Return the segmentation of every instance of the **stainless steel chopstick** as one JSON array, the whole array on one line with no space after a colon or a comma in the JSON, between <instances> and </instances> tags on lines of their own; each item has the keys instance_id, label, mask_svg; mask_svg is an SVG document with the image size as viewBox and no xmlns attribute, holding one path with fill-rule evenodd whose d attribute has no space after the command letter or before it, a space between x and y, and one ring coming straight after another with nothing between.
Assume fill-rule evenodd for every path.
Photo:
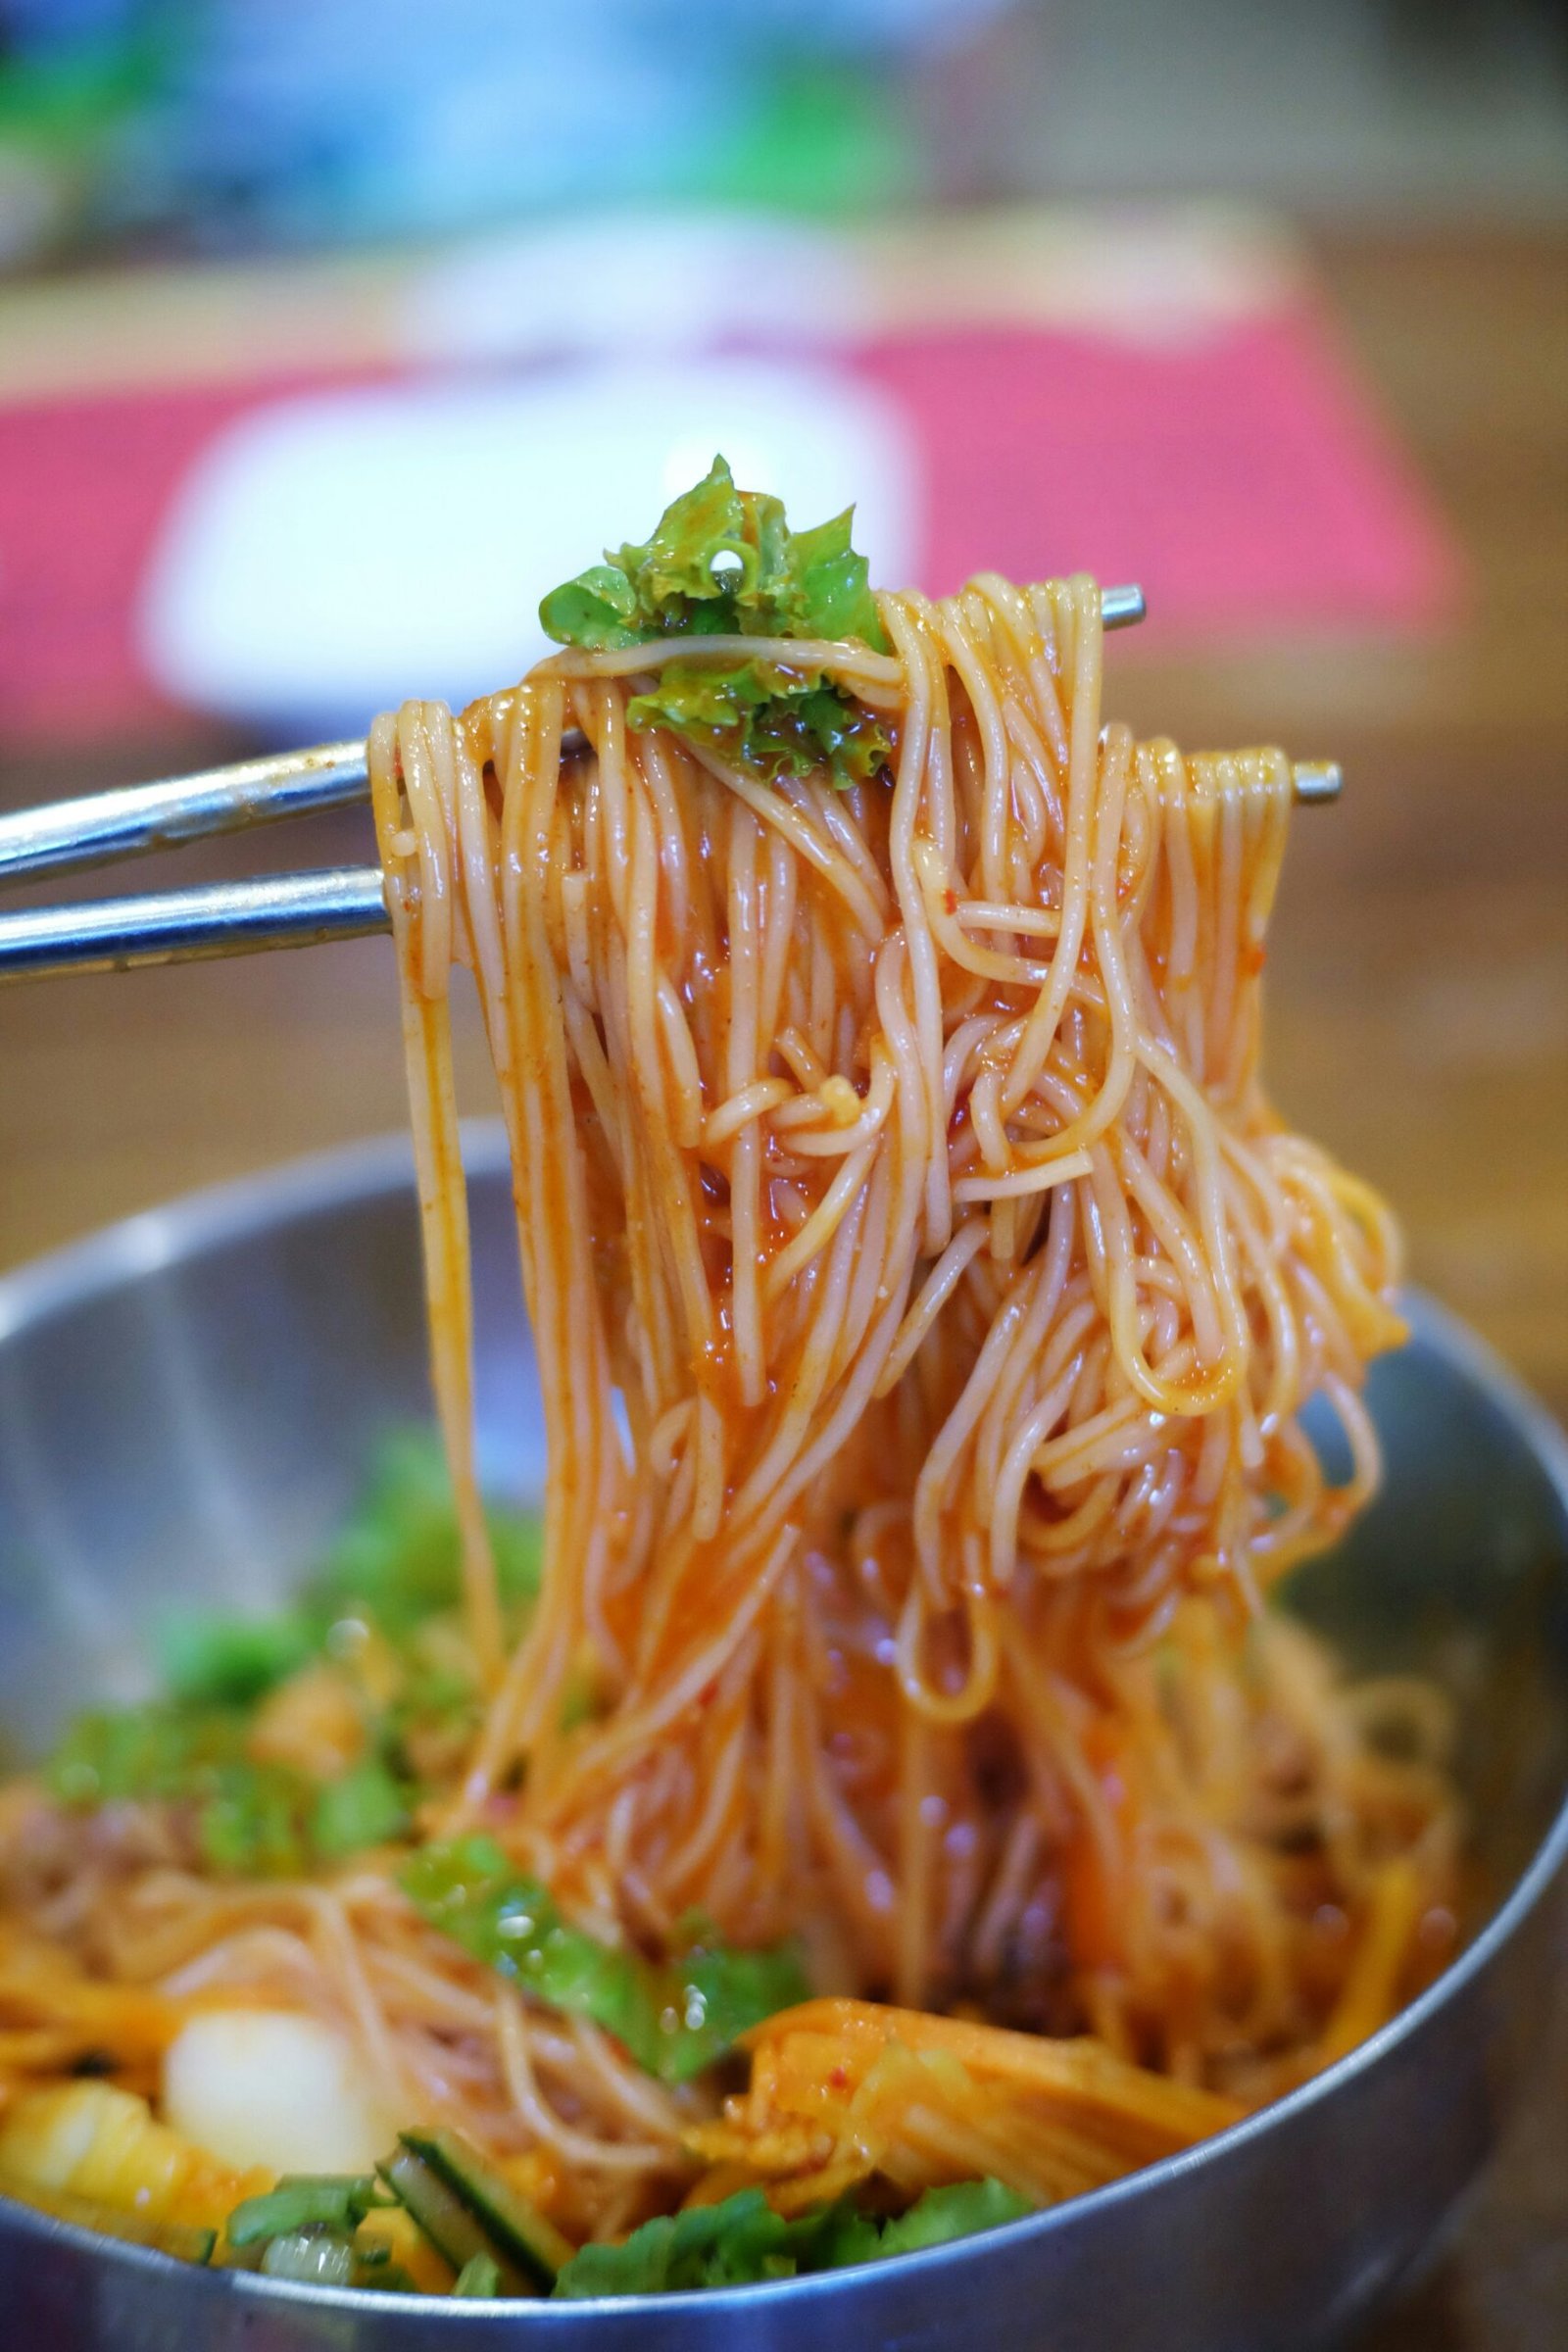
<instances>
[{"instance_id":1,"label":"stainless steel chopstick","mask_svg":"<svg viewBox=\"0 0 1568 2352\"><path fill-rule=\"evenodd\" d=\"M363 800L368 789L364 739L260 758L188 775L95 794L0 817L0 884L124 859L217 834L227 833Z\"/></svg>"},{"instance_id":2,"label":"stainless steel chopstick","mask_svg":"<svg viewBox=\"0 0 1568 2352\"><path fill-rule=\"evenodd\" d=\"M22 910L0 915L0 982L209 958L362 936L390 928L381 873L376 867L351 867L290 874L71 906Z\"/></svg>"},{"instance_id":3,"label":"stainless steel chopstick","mask_svg":"<svg viewBox=\"0 0 1568 2352\"><path fill-rule=\"evenodd\" d=\"M382 873L375 867L358 865L0 914L0 981L230 956L362 936L389 928ZM0 818L0 885L78 869L362 800L369 790L364 744L356 741L258 759L202 773L113 791ZM1309 806L1334 801L1343 789L1343 772L1336 761L1295 762L1294 797ZM1143 591L1133 585L1102 591L1105 627L1128 627L1146 616ZM583 747L569 734L566 748Z\"/></svg>"},{"instance_id":4,"label":"stainless steel chopstick","mask_svg":"<svg viewBox=\"0 0 1568 2352\"><path fill-rule=\"evenodd\" d=\"M364 800L369 791L364 741L347 741L260 758L202 772L100 793L0 817L0 885L119 861L214 835L225 834ZM1102 618L1107 630L1133 626L1147 615L1144 592L1135 584L1102 591Z\"/></svg>"},{"instance_id":5,"label":"stainless steel chopstick","mask_svg":"<svg viewBox=\"0 0 1568 2352\"><path fill-rule=\"evenodd\" d=\"M382 873L367 866L281 875L164 893L0 914L0 982L214 957L362 936L389 928ZM1311 806L1337 799L1344 783L1338 762L1298 762L1293 768L1296 800Z\"/></svg>"}]
</instances>

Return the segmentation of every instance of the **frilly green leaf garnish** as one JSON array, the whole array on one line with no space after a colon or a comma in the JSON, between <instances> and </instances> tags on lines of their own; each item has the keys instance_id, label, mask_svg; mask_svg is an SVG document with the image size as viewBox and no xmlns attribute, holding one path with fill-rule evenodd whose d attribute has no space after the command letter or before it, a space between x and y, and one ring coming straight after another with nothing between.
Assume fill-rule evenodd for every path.
<instances>
[{"instance_id":1,"label":"frilly green leaf garnish","mask_svg":"<svg viewBox=\"0 0 1568 2352\"><path fill-rule=\"evenodd\" d=\"M806 532L792 532L777 497L738 490L721 456L702 481L668 506L648 541L624 546L546 597L539 608L542 625L556 641L590 651L616 650L678 636L742 636L861 642L879 653L889 650L862 557L852 546L853 509ZM695 747L775 781L781 774L825 773L835 788L847 788L881 773L893 757L887 726L847 688L817 667L744 661L663 663L652 688L634 697L627 711L633 729L663 727Z\"/></svg>"}]
</instances>

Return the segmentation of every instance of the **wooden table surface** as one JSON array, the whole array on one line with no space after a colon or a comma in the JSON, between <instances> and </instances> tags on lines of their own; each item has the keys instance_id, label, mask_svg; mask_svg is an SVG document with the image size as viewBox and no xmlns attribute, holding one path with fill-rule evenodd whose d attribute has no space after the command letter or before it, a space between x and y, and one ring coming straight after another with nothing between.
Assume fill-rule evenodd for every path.
<instances>
[{"instance_id":1,"label":"wooden table surface","mask_svg":"<svg viewBox=\"0 0 1568 2352\"><path fill-rule=\"evenodd\" d=\"M1340 808L1299 814L1271 957L1268 1066L1280 1105L1386 1190L1404 1214L1412 1272L1477 1325L1565 1418L1568 1414L1568 244L1559 236L1331 240L1319 250L1332 300L1371 380L1451 520L1473 567L1473 612L1443 642L1323 644L1168 663L1154 654L1110 681L1114 711L1193 745L1266 740L1345 760L1349 785ZM379 940L248 962L49 984L0 993L0 1264L17 1260L174 1193L308 1150L401 1124L404 1114L389 947ZM1536 2103L1440 2270L1369 2340L1381 2352L1543 2352L1568 2342L1568 2053L1560 2037ZM13 806L233 754L233 746L190 731L92 755L0 759L0 805ZM328 818L270 846L277 864L357 858L368 846L358 820ZM470 1022L463 1053L468 1101L483 1106L483 1053ZM188 877L234 869L230 851L185 857Z\"/></svg>"}]
</instances>

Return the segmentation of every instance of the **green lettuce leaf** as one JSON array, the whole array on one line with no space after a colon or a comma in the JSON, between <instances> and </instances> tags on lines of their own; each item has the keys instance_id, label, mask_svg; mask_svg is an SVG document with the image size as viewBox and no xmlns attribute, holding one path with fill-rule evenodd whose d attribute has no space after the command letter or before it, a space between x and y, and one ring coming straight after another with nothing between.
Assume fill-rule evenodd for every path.
<instances>
[{"instance_id":1,"label":"green lettuce leaf","mask_svg":"<svg viewBox=\"0 0 1568 2352\"><path fill-rule=\"evenodd\" d=\"M254 1761L245 1750L250 1718L244 1709L154 1701L148 1705L85 1714L73 1725L45 1769L48 1785L63 1802L81 1809L122 1801L190 1807L198 1845L208 1867L223 1876L287 1877L405 1834L416 1790L390 1761L372 1752L335 1781L318 1783L279 1763Z\"/></svg>"},{"instance_id":2,"label":"green lettuce leaf","mask_svg":"<svg viewBox=\"0 0 1568 2352\"><path fill-rule=\"evenodd\" d=\"M727 1946L709 1930L699 1933L679 1959L651 1974L660 2010L660 2033L668 2043L671 2018L679 2020L667 2065L672 2080L683 2080L718 2058L756 2025L808 1997L810 1988L793 1944L747 1949Z\"/></svg>"},{"instance_id":3,"label":"green lettuce leaf","mask_svg":"<svg viewBox=\"0 0 1568 2352\"><path fill-rule=\"evenodd\" d=\"M887 650L887 642L869 586L867 559L854 551L851 542L853 507L815 529L794 535L794 552L801 592L800 634L836 640L858 637L876 650Z\"/></svg>"},{"instance_id":4,"label":"green lettuce leaf","mask_svg":"<svg viewBox=\"0 0 1568 2352\"><path fill-rule=\"evenodd\" d=\"M461 1538L444 1451L434 1431L415 1429L396 1433L380 1446L356 1506L294 1606L262 1618L183 1609L163 1625L158 1642L159 1676L170 1697L182 1703L248 1706L322 1651L334 1622L355 1612L370 1617L389 1640L400 1642L427 1618L459 1608L462 1597ZM542 1519L538 1512L491 1504L486 1512L503 1598L514 1619L536 1598L542 1571Z\"/></svg>"},{"instance_id":5,"label":"green lettuce leaf","mask_svg":"<svg viewBox=\"0 0 1568 2352\"><path fill-rule=\"evenodd\" d=\"M778 498L738 490L721 456L703 480L670 504L647 543L627 544L542 600L541 624L556 641L589 650L616 649L679 636L730 635L861 640L876 651L888 650L863 558L852 546L853 509L806 532L792 532ZM662 666L653 690L632 699L627 717L633 728L661 727L768 778L825 770L836 788L845 788L882 772L893 756L888 730L852 693L820 672L742 661L716 664L672 662Z\"/></svg>"},{"instance_id":6,"label":"green lettuce leaf","mask_svg":"<svg viewBox=\"0 0 1568 2352\"><path fill-rule=\"evenodd\" d=\"M790 585L783 510L778 500L739 492L722 457L715 459L708 476L668 505L647 543L625 546L606 559L621 569L632 585L647 633L667 633L689 622L692 604L714 605L726 627L737 625L741 600L752 612L772 612L779 592Z\"/></svg>"},{"instance_id":7,"label":"green lettuce leaf","mask_svg":"<svg viewBox=\"0 0 1568 2352\"><path fill-rule=\"evenodd\" d=\"M755 2024L805 1997L808 1989L792 1946L739 1952L710 1939L697 1940L678 1958L660 1967L631 1952L608 1946L564 1919L546 1887L518 1873L492 1838L478 1836L425 1847L411 1857L401 1873L402 1886L423 1916L471 1954L554 2008L591 2019L619 2039L643 2069L668 2082L683 2082L707 2067Z\"/></svg>"},{"instance_id":8,"label":"green lettuce leaf","mask_svg":"<svg viewBox=\"0 0 1568 2352\"><path fill-rule=\"evenodd\" d=\"M904 2215L883 2225L876 2253L880 2259L931 2247L1018 2219L1033 2210L1030 2203L994 2177L931 2188Z\"/></svg>"},{"instance_id":9,"label":"green lettuce leaf","mask_svg":"<svg viewBox=\"0 0 1568 2352\"><path fill-rule=\"evenodd\" d=\"M630 700L627 721L634 728L662 726L738 765L750 767L773 782L783 773L808 775L825 768L837 790L879 774L892 758L892 742L882 722L864 706L814 670L792 671L780 663L753 661L730 668L674 661L664 664L652 688Z\"/></svg>"},{"instance_id":10,"label":"green lettuce leaf","mask_svg":"<svg viewBox=\"0 0 1568 2352\"><path fill-rule=\"evenodd\" d=\"M232 1876L289 1878L300 1875L311 1859L307 1822L313 1785L285 1767L240 1758L217 1770L211 1789L201 1797L197 1809L198 1838L204 1859L217 1872Z\"/></svg>"},{"instance_id":11,"label":"green lettuce leaf","mask_svg":"<svg viewBox=\"0 0 1568 2352\"><path fill-rule=\"evenodd\" d=\"M644 2224L621 2244L594 2243L584 2246L559 2276L554 2293L563 2300L607 2295L649 2295L795 2276L800 2266L799 2249L815 2225L786 2222L769 2207L760 2188L743 2190L714 2206L693 2208Z\"/></svg>"},{"instance_id":12,"label":"green lettuce leaf","mask_svg":"<svg viewBox=\"0 0 1568 2352\"><path fill-rule=\"evenodd\" d=\"M540 617L546 632L557 641L590 650L615 650L644 641L647 631L640 617L638 592L625 572L613 564L594 566L550 593L541 603Z\"/></svg>"},{"instance_id":13,"label":"green lettuce leaf","mask_svg":"<svg viewBox=\"0 0 1568 2352\"><path fill-rule=\"evenodd\" d=\"M752 2282L845 2267L929 2247L1019 2218L1033 2208L998 2180L984 2179L927 2190L904 2217L883 2223L859 2212L848 2198L788 2222L773 2211L760 2188L745 2189L716 2204L652 2220L619 2243L589 2243L562 2270L553 2292L562 2299L666 2293Z\"/></svg>"}]
</instances>

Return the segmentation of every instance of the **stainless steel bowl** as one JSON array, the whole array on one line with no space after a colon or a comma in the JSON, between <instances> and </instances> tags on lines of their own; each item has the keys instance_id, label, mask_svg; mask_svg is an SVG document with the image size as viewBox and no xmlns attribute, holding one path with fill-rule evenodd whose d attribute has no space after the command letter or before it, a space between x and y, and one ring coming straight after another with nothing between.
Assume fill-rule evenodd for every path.
<instances>
[{"instance_id":1,"label":"stainless steel bowl","mask_svg":"<svg viewBox=\"0 0 1568 2352\"><path fill-rule=\"evenodd\" d=\"M1436 1307L1415 1299L1413 1345L1375 1369L1371 1396L1390 1458L1386 1494L1343 1551L1298 1580L1297 1603L1364 1667L1418 1667L1456 1690L1485 1924L1444 1978L1377 2037L1303 2089L1199 2150L986 2238L830 2277L648 2303L507 2307L315 2292L244 2274L197 2272L0 2203L0 2340L61 2352L168 2352L172 2345L289 2352L521 2343L576 2352L859 2352L982 2345L997 2352L1296 2352L1330 2343L1428 2248L1486 2155L1545 2027L1553 1927L1568 1830L1568 1446L1493 1358ZM141 1216L0 1284L0 1722L24 1752L82 1700L142 1689L148 1621L186 1600L280 1598L345 1507L371 1440L387 1423L428 1411L409 1153L399 1141L332 1156ZM542 1470L537 1386L521 1324L503 1152L485 1133L473 1151L481 1452L490 1477L526 1490Z\"/></svg>"}]
</instances>

